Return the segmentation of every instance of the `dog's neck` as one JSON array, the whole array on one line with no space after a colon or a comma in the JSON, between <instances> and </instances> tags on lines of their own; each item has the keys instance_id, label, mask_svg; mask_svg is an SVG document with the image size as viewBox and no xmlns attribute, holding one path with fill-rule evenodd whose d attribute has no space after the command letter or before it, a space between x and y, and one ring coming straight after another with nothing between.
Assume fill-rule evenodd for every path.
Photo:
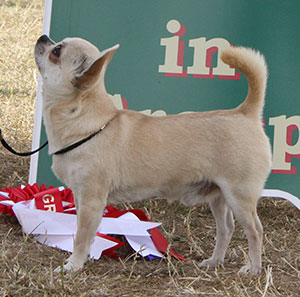
<instances>
[{"instance_id":1,"label":"dog's neck","mask_svg":"<svg viewBox=\"0 0 300 297\"><path fill-rule=\"evenodd\" d=\"M43 114L44 122L49 143L49 154L53 154L54 152L74 143L96 131L102 126L111 120L115 116L118 111L110 99L106 91L96 90L89 90L87 91L81 91L68 98L55 98L47 93L43 92L44 101L43 108Z\"/></svg>"}]
</instances>

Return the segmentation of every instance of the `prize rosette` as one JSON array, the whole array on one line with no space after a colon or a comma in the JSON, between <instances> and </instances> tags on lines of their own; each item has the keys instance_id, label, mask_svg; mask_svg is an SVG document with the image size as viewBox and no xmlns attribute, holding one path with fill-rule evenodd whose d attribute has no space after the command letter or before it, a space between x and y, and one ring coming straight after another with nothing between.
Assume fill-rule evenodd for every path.
<instances>
[{"instance_id":1,"label":"prize rosette","mask_svg":"<svg viewBox=\"0 0 300 297\"><path fill-rule=\"evenodd\" d=\"M0 213L4 213L16 216L25 233L34 235L34 238L41 243L64 250L71 252L73 251L73 244L77 227L77 218L72 191L63 187L56 188L52 187L48 188L44 185L33 184L33 185L20 186L16 188L11 187L0 190ZM171 256L181 260L185 260L183 257L175 253L172 249L168 249L169 244L163 235L157 228L161 223L151 222L144 212L138 209L126 210L121 211L112 206L107 206L104 211L103 217L90 250L90 257L98 259L104 254L113 257L118 257L115 250L123 245L123 242L111 236L114 235L120 235L124 236L131 247L142 256L151 259L156 257L162 258L164 253L169 252Z\"/></svg>"}]
</instances>

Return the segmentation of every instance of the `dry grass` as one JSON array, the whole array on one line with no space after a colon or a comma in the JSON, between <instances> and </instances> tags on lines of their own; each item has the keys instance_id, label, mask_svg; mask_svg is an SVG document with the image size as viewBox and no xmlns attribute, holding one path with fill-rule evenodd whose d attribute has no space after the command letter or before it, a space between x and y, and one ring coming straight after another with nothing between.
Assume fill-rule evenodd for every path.
<instances>
[{"instance_id":1,"label":"dry grass","mask_svg":"<svg viewBox=\"0 0 300 297\"><path fill-rule=\"evenodd\" d=\"M175 204L170 207L163 201L150 201L134 205L150 212L153 220L163 222L163 230L175 250L188 258L189 262L181 262L173 259L148 261L133 254L130 249L124 249L122 260L115 260L104 257L97 261L89 261L81 272L65 275L57 275L52 273L54 267L61 265L62 261L67 257L67 253L39 244L30 236L24 235L15 218L0 215L2 245L0 251L0 284L2 296L121 296L234 296L300 296L299 282L300 276L300 256L299 252L300 240L299 211L287 202L267 199L259 202L259 214L265 229L263 255L263 272L258 276L238 276L236 272L245 261L245 255L247 251L247 243L241 228L237 225L226 259L224 266L214 270L205 270L197 268L197 264L211 253L214 245L215 226L210 212L206 206L189 209Z\"/></svg>"},{"instance_id":2,"label":"dry grass","mask_svg":"<svg viewBox=\"0 0 300 297\"><path fill-rule=\"evenodd\" d=\"M33 46L38 37L41 33L42 24L43 0L18 0L14 1L0 0L0 103L0 126L8 142L14 146L17 150L29 150L31 146L36 90L37 71L33 57ZM0 185L17 185L26 181L28 169L29 159L15 158L0 151L0 165L4 172L0 172Z\"/></svg>"},{"instance_id":3,"label":"dry grass","mask_svg":"<svg viewBox=\"0 0 300 297\"><path fill-rule=\"evenodd\" d=\"M68 275L52 274L53 268L61 264L66 257L67 253L39 244L30 236L24 235L16 219L1 214L0 247L0 296L145 296L285 296L300 296L300 226L299 211L287 202L274 199L260 200L258 212L264 226L263 271L258 277L246 276L240 277L236 273L245 260L247 252L247 243L241 228L237 225L226 259L224 267L206 271L197 267L197 263L212 253L216 226L206 205L190 209L176 204L169 206L163 201L150 201L132 205L146 211L153 220L163 222L162 230L174 249L190 260L187 262L180 262L173 259L148 261L137 256L128 249L123 249L123 260L114 260L104 257L97 261L90 261L82 271ZM21 150L30 149L32 131L36 83L36 70L32 54L33 46L41 31L42 7L42 0L0 0L0 100L0 126L3 130L8 141ZM0 188L27 183L28 160L12 156L0 148Z\"/></svg>"}]
</instances>

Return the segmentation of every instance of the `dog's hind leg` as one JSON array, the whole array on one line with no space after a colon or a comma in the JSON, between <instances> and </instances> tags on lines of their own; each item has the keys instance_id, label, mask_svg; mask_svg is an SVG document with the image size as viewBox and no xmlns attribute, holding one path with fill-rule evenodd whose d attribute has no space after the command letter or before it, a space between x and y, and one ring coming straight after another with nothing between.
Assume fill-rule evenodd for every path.
<instances>
[{"instance_id":1,"label":"dog's hind leg","mask_svg":"<svg viewBox=\"0 0 300 297\"><path fill-rule=\"evenodd\" d=\"M214 217L216 221L216 242L214 250L211 258L205 260L200 263L200 267L208 267L212 268L216 267L221 263L223 263L226 252L231 239L232 234L234 230L234 223L232 211L231 211L226 202L222 196L213 199L209 204Z\"/></svg>"},{"instance_id":2,"label":"dog's hind leg","mask_svg":"<svg viewBox=\"0 0 300 297\"><path fill-rule=\"evenodd\" d=\"M98 186L98 190L90 188L88 189L80 189L80 191L74 191L74 195L77 195L78 201L79 210L77 213L77 231L75 239L74 244L73 254L69 258L64 266L64 271L75 271L83 267L84 263L87 261L90 250L91 245L95 236L99 225L103 215L103 211L106 205L107 197L107 191L104 191L105 187L102 187L100 191ZM60 271L60 266L54 271L56 272Z\"/></svg>"},{"instance_id":3,"label":"dog's hind leg","mask_svg":"<svg viewBox=\"0 0 300 297\"><path fill-rule=\"evenodd\" d=\"M256 211L251 214L251 220L247 222L247 218L243 221L242 225L244 228L246 235L248 239L249 247L249 258L247 264L242 267L238 272L242 274L245 274L249 272L252 274L257 274L261 272L262 265L261 262L261 250L262 244L263 228L259 218L257 215Z\"/></svg>"},{"instance_id":4,"label":"dog's hind leg","mask_svg":"<svg viewBox=\"0 0 300 297\"><path fill-rule=\"evenodd\" d=\"M257 212L257 201L261 192L262 187L257 184L251 186L245 182L244 187L241 184L237 187L232 190L228 187L222 188L224 195L225 199L231 208L235 217L242 227L246 235L248 242L249 249L248 256L249 256L248 263L240 269L239 273L246 273L257 274L261 272L261 253L263 230L262 225L258 217Z\"/></svg>"}]
</instances>

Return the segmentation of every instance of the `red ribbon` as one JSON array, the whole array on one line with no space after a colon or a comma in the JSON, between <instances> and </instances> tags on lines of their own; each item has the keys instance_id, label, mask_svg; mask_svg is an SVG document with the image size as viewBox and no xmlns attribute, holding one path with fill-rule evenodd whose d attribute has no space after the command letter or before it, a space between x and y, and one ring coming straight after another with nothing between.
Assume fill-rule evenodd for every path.
<instances>
[{"instance_id":1,"label":"red ribbon","mask_svg":"<svg viewBox=\"0 0 300 297\"><path fill-rule=\"evenodd\" d=\"M20 186L16 188L12 187L8 187L4 189L1 189L0 192L3 192L8 193L10 200L16 203L22 201L32 200L34 195L37 193L43 192L43 191L47 190L46 186L44 184L39 187L38 184L28 185L30 184L28 184L23 188ZM11 216L14 216L14 212L12 210L12 206L5 206L0 204L0 213L5 213ZM4 195L3 197L0 193L0 201L7 200L8 200ZM49 189L54 188L52 185Z\"/></svg>"},{"instance_id":2,"label":"red ribbon","mask_svg":"<svg viewBox=\"0 0 300 297\"><path fill-rule=\"evenodd\" d=\"M62 192L58 188L54 188L34 195L35 203L37 209L48 211L59 212L63 213L64 211L63 205L62 202Z\"/></svg>"}]
</instances>

